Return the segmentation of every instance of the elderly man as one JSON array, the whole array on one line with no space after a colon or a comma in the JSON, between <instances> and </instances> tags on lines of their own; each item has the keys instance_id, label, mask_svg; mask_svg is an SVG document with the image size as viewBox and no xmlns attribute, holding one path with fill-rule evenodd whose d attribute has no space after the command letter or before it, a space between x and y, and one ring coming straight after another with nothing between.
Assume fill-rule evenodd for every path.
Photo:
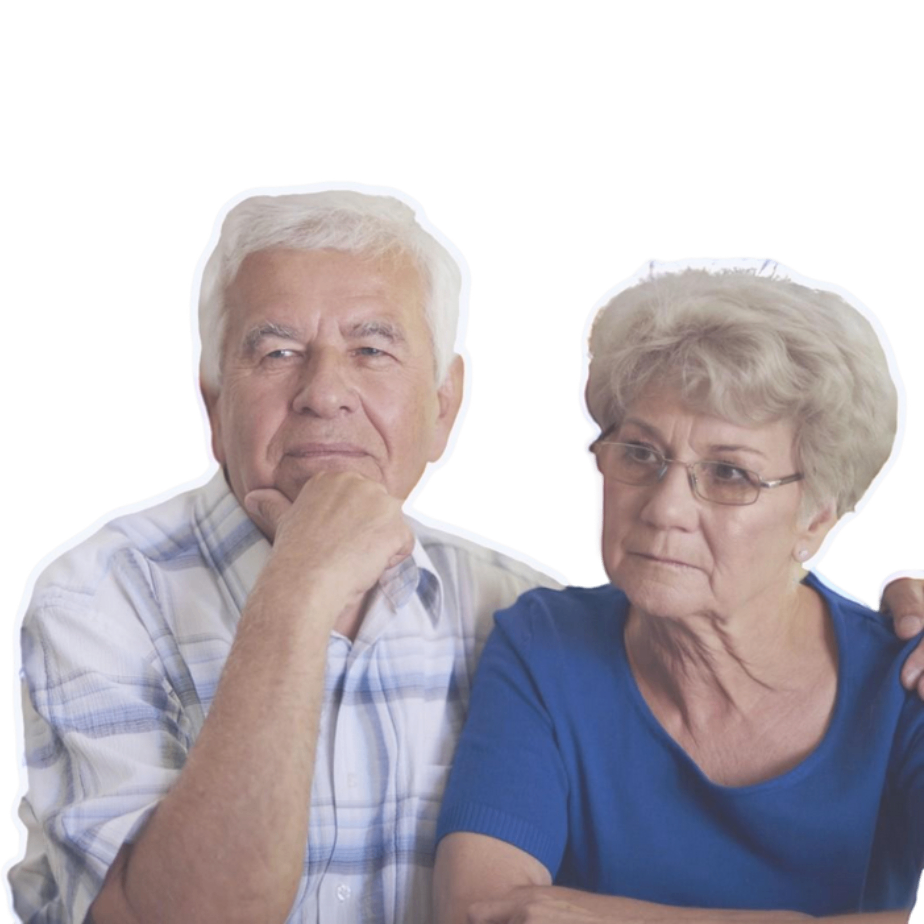
<instances>
[{"instance_id":1,"label":"elderly man","mask_svg":"<svg viewBox=\"0 0 924 924\"><path fill-rule=\"evenodd\" d=\"M27 856L11 874L18 911L28 921L159 922L428 921L435 816L467 702L473 667L494 611L547 578L497 553L408 522L400 507L429 462L441 457L461 402L462 360L452 354L460 281L456 263L399 201L347 192L248 199L231 211L203 275L200 309L203 390L221 472L205 486L145 512L118 519L54 564L38 582L23 633L25 735L31 787L21 810L30 834ZM919 585L895 586L892 605L915 610Z\"/></svg>"}]
</instances>

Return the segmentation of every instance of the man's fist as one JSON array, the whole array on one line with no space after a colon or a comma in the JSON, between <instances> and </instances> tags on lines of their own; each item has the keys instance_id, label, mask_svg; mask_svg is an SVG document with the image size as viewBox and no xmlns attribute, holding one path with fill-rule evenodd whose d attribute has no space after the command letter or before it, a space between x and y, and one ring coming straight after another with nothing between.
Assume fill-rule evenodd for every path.
<instances>
[{"instance_id":1,"label":"man's fist","mask_svg":"<svg viewBox=\"0 0 924 924\"><path fill-rule=\"evenodd\" d=\"M322 590L348 607L355 604L377 583L383 572L411 554L415 538L401 512L401 501L388 494L383 485L353 472L321 472L308 480L293 503L274 488L253 490L245 498L245 507L254 521L273 543L273 553L267 568L273 581L281 582L277 591L299 593Z\"/></svg>"}]
</instances>

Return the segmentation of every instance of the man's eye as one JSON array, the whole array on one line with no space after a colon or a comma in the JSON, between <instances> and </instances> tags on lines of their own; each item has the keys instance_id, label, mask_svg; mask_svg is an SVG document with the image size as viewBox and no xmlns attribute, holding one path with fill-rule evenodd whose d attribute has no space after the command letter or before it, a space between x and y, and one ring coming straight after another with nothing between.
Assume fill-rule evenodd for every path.
<instances>
[{"instance_id":1,"label":"man's eye","mask_svg":"<svg viewBox=\"0 0 924 924\"><path fill-rule=\"evenodd\" d=\"M264 359L270 361L286 360L294 357L298 354L296 350L285 348L278 348L280 349L273 350L264 355Z\"/></svg>"},{"instance_id":2,"label":"man's eye","mask_svg":"<svg viewBox=\"0 0 924 924\"><path fill-rule=\"evenodd\" d=\"M375 347L368 346L355 349L355 355L363 357L378 357L387 355L385 351Z\"/></svg>"}]
</instances>

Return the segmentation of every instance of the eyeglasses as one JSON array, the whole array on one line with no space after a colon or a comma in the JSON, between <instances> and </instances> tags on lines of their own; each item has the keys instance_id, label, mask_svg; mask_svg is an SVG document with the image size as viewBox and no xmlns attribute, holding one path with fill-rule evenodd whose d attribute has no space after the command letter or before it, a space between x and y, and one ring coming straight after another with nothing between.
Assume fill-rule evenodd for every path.
<instances>
[{"instance_id":1,"label":"eyeglasses","mask_svg":"<svg viewBox=\"0 0 924 924\"><path fill-rule=\"evenodd\" d=\"M703 500L717 504L735 506L751 505L757 501L762 489L770 489L803 480L801 473L766 482L755 472L727 462L715 461L703 461L688 463L668 458L661 452L643 444L616 442L605 439L605 434L591 445L590 449L597 456L599 467L605 476L621 483L637 486L649 486L660 482L671 464L683 465L687 470L691 488L695 495Z\"/></svg>"}]
</instances>

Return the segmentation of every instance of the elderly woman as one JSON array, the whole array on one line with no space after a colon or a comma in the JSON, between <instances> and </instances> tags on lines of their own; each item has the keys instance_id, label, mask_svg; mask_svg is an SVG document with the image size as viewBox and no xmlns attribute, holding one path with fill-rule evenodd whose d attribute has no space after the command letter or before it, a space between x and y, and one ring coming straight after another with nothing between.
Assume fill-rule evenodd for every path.
<instances>
[{"instance_id":1,"label":"elderly woman","mask_svg":"<svg viewBox=\"0 0 924 924\"><path fill-rule=\"evenodd\" d=\"M889 455L896 426L896 394L881 347L867 320L837 296L750 271L687 271L649 279L619 294L600 312L593 329L587 401L602 431L592 448L603 476L603 559L611 584L597 589L534 590L500 615L483 656L440 819L435 888L438 921L783 921L810 916L850 915L850 920L906 920L924 862L924 704L901 688L899 672L912 643L901 643L878 615L838 595L803 569L837 519L853 508Z\"/></svg>"}]
</instances>

